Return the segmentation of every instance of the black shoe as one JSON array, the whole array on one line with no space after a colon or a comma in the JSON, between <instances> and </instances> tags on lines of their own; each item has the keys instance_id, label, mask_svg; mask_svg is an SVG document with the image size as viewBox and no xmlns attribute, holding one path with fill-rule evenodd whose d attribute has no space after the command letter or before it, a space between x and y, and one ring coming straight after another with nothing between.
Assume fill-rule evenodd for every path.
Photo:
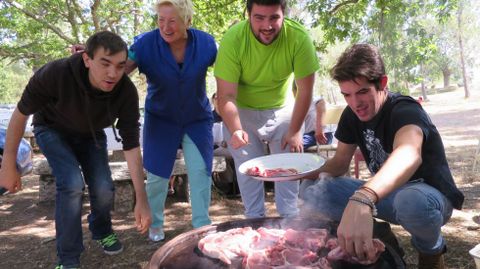
<instances>
[{"instance_id":1,"label":"black shoe","mask_svg":"<svg viewBox=\"0 0 480 269\"><path fill-rule=\"evenodd\" d=\"M111 233L111 234L97 241L101 244L101 245L105 253L109 255L114 255L122 252L123 250L123 246L120 241L117 237L115 233Z\"/></svg>"}]
</instances>

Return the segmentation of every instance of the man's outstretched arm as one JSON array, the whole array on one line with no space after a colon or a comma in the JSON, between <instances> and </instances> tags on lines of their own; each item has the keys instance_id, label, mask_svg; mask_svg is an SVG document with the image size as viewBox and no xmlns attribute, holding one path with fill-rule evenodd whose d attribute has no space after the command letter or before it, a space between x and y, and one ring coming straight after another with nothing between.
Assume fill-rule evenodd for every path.
<instances>
[{"instance_id":1,"label":"man's outstretched arm","mask_svg":"<svg viewBox=\"0 0 480 269\"><path fill-rule=\"evenodd\" d=\"M11 193L15 193L21 189L21 182L20 175L17 169L16 164L17 154L19 145L25 131L26 124L29 116L23 114L16 108L12 115L8 126L5 144L1 166L0 171L0 186L5 188Z\"/></svg>"},{"instance_id":2,"label":"man's outstretched arm","mask_svg":"<svg viewBox=\"0 0 480 269\"><path fill-rule=\"evenodd\" d=\"M144 181L144 175L143 168L142 159L140 151L140 146L132 149L124 151L124 153L132 180L134 186L136 202L134 212L136 222L137 230L141 233L145 233L150 226L152 221L151 214L147 198Z\"/></svg>"}]
</instances>

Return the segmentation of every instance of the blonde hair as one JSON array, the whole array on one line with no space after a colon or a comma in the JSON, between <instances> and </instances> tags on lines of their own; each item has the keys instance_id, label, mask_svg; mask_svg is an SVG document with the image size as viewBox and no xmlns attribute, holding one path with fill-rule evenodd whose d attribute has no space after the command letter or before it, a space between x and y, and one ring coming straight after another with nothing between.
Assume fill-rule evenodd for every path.
<instances>
[{"instance_id":1,"label":"blonde hair","mask_svg":"<svg viewBox=\"0 0 480 269\"><path fill-rule=\"evenodd\" d=\"M179 16L187 26L190 24L194 13L192 1L190 0L157 0L156 3L155 8L156 6L156 11L158 12L159 7L163 5L172 5L176 10Z\"/></svg>"}]
</instances>

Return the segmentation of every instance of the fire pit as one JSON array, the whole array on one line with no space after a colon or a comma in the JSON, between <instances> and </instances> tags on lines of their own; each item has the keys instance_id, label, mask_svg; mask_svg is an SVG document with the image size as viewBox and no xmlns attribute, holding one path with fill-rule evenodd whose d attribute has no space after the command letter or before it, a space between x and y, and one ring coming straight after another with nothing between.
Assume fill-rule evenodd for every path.
<instances>
[{"instance_id":1,"label":"fire pit","mask_svg":"<svg viewBox=\"0 0 480 269\"><path fill-rule=\"evenodd\" d=\"M199 240L211 232L224 231L234 228L246 227L249 226L255 229L261 227L281 229L292 228L298 230L304 230L310 228L325 228L329 230L332 235L336 235L336 228L338 224L332 221L303 219L298 218L294 219L279 218L265 218L249 219L225 222L215 225L210 225L181 234L169 241L156 251L149 262L148 268L153 269L196 269L203 268L207 269L224 268L242 268L241 264L241 260L233 260L232 265L228 266L219 260L204 256L197 246ZM355 264L350 264L346 262L335 262L331 267L341 269L353 268L372 269L384 269L397 268L401 269L405 268L404 262L400 256L391 246L384 242L386 249L377 262L368 266ZM382 239L381 235L384 232L374 228L374 236Z\"/></svg>"}]
</instances>

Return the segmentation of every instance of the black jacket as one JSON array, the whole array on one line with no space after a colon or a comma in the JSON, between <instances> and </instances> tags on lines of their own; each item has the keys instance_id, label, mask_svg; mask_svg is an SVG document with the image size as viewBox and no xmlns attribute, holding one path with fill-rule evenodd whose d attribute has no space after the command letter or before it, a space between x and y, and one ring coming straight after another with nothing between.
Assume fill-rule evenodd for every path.
<instances>
[{"instance_id":1,"label":"black jacket","mask_svg":"<svg viewBox=\"0 0 480 269\"><path fill-rule=\"evenodd\" d=\"M34 114L33 121L34 126L43 125L62 132L78 135L92 136L94 132L100 131L109 126L118 118L116 126L122 138L123 149L128 150L139 146L139 99L136 87L125 74L111 92L104 92L92 87L88 78L88 70L84 64L81 54L77 54L70 57L50 62L39 69L30 80L23 93L21 99L17 105L20 112L25 115Z\"/></svg>"}]
</instances>

